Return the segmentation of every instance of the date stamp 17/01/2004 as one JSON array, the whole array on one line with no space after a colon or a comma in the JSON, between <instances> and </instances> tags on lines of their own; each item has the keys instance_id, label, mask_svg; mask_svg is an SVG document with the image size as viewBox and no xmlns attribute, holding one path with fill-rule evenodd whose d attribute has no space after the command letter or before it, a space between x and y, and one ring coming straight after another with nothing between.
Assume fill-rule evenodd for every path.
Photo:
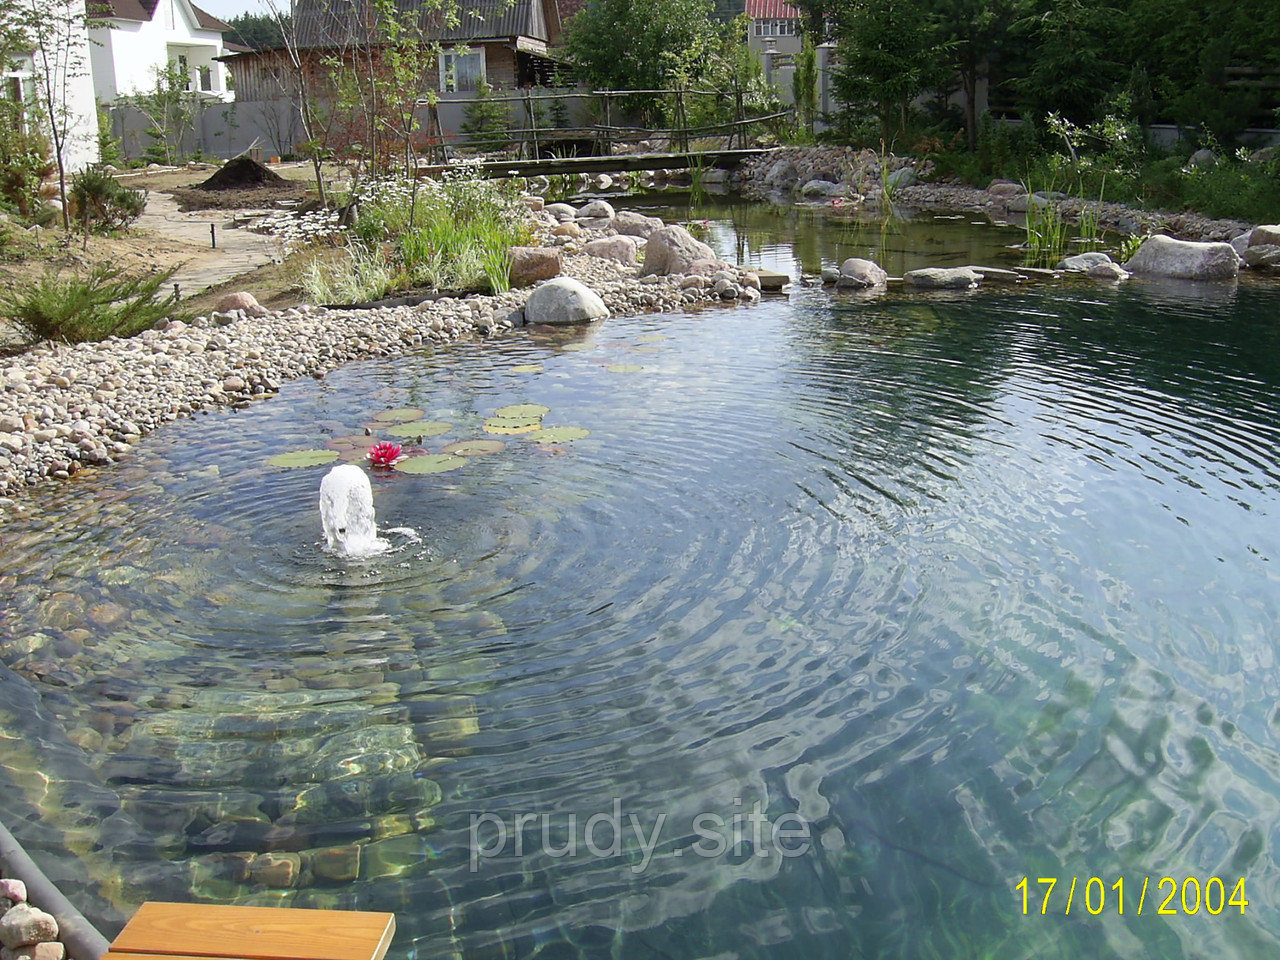
<instances>
[{"instance_id":1,"label":"date stamp 17/01/2004","mask_svg":"<svg viewBox=\"0 0 1280 960\"><path fill-rule=\"evenodd\" d=\"M1139 884L1121 877L1110 883L1098 877L1059 877L1022 878L1014 887L1021 899L1022 915L1072 915L1073 910L1096 916L1105 913L1170 916L1206 913L1214 916L1238 912L1243 916L1248 905L1245 878L1181 878L1144 876Z\"/></svg>"}]
</instances>

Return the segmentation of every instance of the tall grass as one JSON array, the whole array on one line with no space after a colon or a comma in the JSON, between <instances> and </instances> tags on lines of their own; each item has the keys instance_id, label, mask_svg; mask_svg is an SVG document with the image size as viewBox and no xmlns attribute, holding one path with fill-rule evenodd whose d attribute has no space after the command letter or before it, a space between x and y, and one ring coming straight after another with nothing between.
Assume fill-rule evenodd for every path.
<instances>
[{"instance_id":1,"label":"tall grass","mask_svg":"<svg viewBox=\"0 0 1280 960\"><path fill-rule=\"evenodd\" d=\"M529 243L532 233L524 206L513 188L500 182L480 179L466 165L439 181L429 181L417 187L401 179L366 184L358 200L360 213L353 225L345 259L324 266L312 265L301 280L308 296L319 303L354 302L377 299L397 290L423 287L455 291L483 289L499 293L509 288L510 247Z\"/></svg>"},{"instance_id":2,"label":"tall grass","mask_svg":"<svg viewBox=\"0 0 1280 960\"><path fill-rule=\"evenodd\" d=\"M1026 212L1026 232L1025 259L1028 266L1052 266L1061 260L1066 251L1067 239L1066 227L1057 203L1051 199L1041 205L1032 184L1028 182L1024 185L1028 196L1028 208Z\"/></svg>"}]
</instances>

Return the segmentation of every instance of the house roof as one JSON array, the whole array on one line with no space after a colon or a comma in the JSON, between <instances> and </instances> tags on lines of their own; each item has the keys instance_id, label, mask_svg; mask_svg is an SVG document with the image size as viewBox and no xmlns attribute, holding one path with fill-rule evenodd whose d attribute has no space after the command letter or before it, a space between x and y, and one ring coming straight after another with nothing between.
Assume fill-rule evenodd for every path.
<instances>
[{"instance_id":1,"label":"house roof","mask_svg":"<svg viewBox=\"0 0 1280 960\"><path fill-rule=\"evenodd\" d=\"M100 19L115 19L142 22L150 22L154 17L159 5L159 0L91 0L89 7L90 15ZM201 29L222 32L231 30L229 25L191 3L198 25Z\"/></svg>"},{"instance_id":2,"label":"house roof","mask_svg":"<svg viewBox=\"0 0 1280 960\"><path fill-rule=\"evenodd\" d=\"M555 0L458 0L458 22L452 26L439 23L437 14L419 0L395 0L397 7L403 14L421 10L428 31L434 39L449 42L461 42L503 38L527 37L553 44L560 34L560 16ZM295 0L294 11L299 45L305 47L340 45L367 36L372 18L367 3L361 5L349 0Z\"/></svg>"},{"instance_id":3,"label":"house roof","mask_svg":"<svg viewBox=\"0 0 1280 960\"><path fill-rule=\"evenodd\" d=\"M799 19L801 15L797 8L781 0L746 0L746 14L753 19Z\"/></svg>"}]
</instances>

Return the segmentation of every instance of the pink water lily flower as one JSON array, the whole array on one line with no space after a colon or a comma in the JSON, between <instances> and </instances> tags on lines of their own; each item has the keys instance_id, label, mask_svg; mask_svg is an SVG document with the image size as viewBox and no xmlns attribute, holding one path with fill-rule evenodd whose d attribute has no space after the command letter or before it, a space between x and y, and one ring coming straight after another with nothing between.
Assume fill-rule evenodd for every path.
<instances>
[{"instance_id":1,"label":"pink water lily flower","mask_svg":"<svg viewBox=\"0 0 1280 960\"><path fill-rule=\"evenodd\" d=\"M390 441L382 441L372 445L367 452L366 457L372 466L392 466L404 458L401 445Z\"/></svg>"}]
</instances>

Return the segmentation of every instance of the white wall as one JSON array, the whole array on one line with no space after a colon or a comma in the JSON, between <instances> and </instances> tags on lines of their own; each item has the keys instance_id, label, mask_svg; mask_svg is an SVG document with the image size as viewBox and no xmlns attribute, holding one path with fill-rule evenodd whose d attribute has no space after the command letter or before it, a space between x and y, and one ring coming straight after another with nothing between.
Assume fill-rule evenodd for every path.
<instances>
[{"instance_id":1,"label":"white wall","mask_svg":"<svg viewBox=\"0 0 1280 960\"><path fill-rule=\"evenodd\" d=\"M38 53L18 59L19 72L29 72L37 84L42 86L46 81L45 63L50 65L55 99L62 103L65 94L65 107L70 121L62 151L63 165L70 171L77 171L98 160L97 115L91 71L91 46L82 25L63 50L60 45L49 51L47 60ZM56 5L84 17L83 0L67 0Z\"/></svg>"},{"instance_id":2,"label":"white wall","mask_svg":"<svg viewBox=\"0 0 1280 960\"><path fill-rule=\"evenodd\" d=\"M194 14L186 0L161 0L152 21L143 22L110 20L111 27L98 28L90 32L99 52L95 59L95 87L99 100L111 102L118 97L154 89L157 73L180 54L186 56L193 90L200 90L196 69L206 65L212 70L212 90L209 96L222 100L233 100L233 93L227 89L225 65L212 59L224 53L221 34L197 28ZM104 61L102 69L96 69L98 61Z\"/></svg>"}]
</instances>

